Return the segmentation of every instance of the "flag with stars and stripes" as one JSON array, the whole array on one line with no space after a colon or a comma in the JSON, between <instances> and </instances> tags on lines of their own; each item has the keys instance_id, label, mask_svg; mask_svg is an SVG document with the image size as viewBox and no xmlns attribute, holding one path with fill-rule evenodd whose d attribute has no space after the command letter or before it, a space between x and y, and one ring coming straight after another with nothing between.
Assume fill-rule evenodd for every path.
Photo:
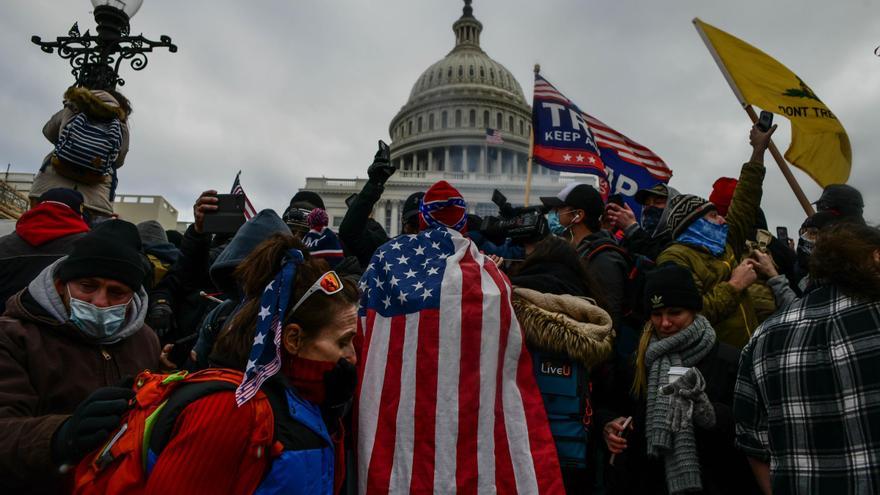
<instances>
[{"instance_id":1,"label":"flag with stars and stripes","mask_svg":"<svg viewBox=\"0 0 880 495\"><path fill-rule=\"evenodd\" d=\"M240 406L256 395L263 382L278 372L281 367L281 358L280 354L282 326L293 288L297 266L303 262L303 256L300 250L292 249L286 253L280 270L273 280L266 286L260 297L260 309L258 313L254 338L242 382L235 392L236 404Z\"/></svg>"},{"instance_id":2,"label":"flag with stars and stripes","mask_svg":"<svg viewBox=\"0 0 880 495\"><path fill-rule=\"evenodd\" d=\"M534 135L533 162L556 171L586 174L597 176L603 197L609 195L606 171L594 136L586 121L582 111L570 100L539 74L535 74L535 81L533 101L533 129Z\"/></svg>"},{"instance_id":3,"label":"flag with stars and stripes","mask_svg":"<svg viewBox=\"0 0 880 495\"><path fill-rule=\"evenodd\" d=\"M376 251L360 282L362 294L358 325L360 346L357 414L358 472L359 493L564 493L557 455L523 335L512 308L510 283L489 258L484 256L472 242L457 231L441 227L391 240Z\"/></svg>"},{"instance_id":4,"label":"flag with stars and stripes","mask_svg":"<svg viewBox=\"0 0 880 495\"><path fill-rule=\"evenodd\" d=\"M243 212L246 220L249 220L256 215L257 212L244 191L240 181L241 170L237 174L233 185L230 194L235 195L240 195L244 197L244 207Z\"/></svg>"}]
</instances>

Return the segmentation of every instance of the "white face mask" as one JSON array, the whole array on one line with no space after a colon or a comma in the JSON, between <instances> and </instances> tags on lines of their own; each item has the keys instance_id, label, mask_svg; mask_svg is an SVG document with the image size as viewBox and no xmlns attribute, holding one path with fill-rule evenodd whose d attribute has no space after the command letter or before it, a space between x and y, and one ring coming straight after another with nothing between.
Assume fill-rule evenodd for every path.
<instances>
[{"instance_id":1,"label":"white face mask","mask_svg":"<svg viewBox=\"0 0 880 495\"><path fill-rule=\"evenodd\" d=\"M70 306L70 321L89 337L98 340L103 340L113 336L118 332L125 320L127 306L131 303L131 299L123 304L102 308L81 300L73 298L68 287L68 291Z\"/></svg>"}]
</instances>

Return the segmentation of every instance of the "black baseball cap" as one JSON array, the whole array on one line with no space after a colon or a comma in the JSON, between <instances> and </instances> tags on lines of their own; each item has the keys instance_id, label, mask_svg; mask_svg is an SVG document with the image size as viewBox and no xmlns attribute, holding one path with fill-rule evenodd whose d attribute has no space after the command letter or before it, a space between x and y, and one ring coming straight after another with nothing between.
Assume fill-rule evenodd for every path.
<instances>
[{"instance_id":1,"label":"black baseball cap","mask_svg":"<svg viewBox=\"0 0 880 495\"><path fill-rule=\"evenodd\" d=\"M598 190L591 185L580 183L571 183L561 190L556 196L542 197L540 199L544 206L549 209L567 206L572 208L584 210L586 218L586 225L592 229L599 223L599 219L604 212L605 205Z\"/></svg>"},{"instance_id":2,"label":"black baseball cap","mask_svg":"<svg viewBox=\"0 0 880 495\"><path fill-rule=\"evenodd\" d=\"M829 210L833 210L843 215L862 215L864 204L861 193L855 188L846 184L831 184L824 189L819 199L814 203L819 211Z\"/></svg>"}]
</instances>

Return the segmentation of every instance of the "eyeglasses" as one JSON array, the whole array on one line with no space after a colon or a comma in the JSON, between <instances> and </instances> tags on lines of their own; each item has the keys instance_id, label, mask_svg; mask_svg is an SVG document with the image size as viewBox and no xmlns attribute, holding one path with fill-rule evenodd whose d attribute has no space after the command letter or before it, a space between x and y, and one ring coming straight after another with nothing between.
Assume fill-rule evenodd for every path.
<instances>
[{"instance_id":1,"label":"eyeglasses","mask_svg":"<svg viewBox=\"0 0 880 495\"><path fill-rule=\"evenodd\" d=\"M343 287L341 280L335 271L330 271L323 274L302 296L289 312L291 315L315 292L320 291L327 295L332 295L341 291Z\"/></svg>"}]
</instances>

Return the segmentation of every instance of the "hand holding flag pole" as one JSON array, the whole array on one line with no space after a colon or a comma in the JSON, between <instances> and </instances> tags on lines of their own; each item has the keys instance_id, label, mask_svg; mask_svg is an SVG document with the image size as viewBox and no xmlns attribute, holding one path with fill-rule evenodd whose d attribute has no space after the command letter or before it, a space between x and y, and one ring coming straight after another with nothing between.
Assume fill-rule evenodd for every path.
<instances>
[{"instance_id":1,"label":"hand holding flag pole","mask_svg":"<svg viewBox=\"0 0 880 495\"><path fill-rule=\"evenodd\" d=\"M789 168L787 161L804 171L822 187L837 183L845 183L849 178L852 160L852 152L847 134L838 119L805 83L789 69L762 51L735 37L694 17L694 25L736 97L753 122L757 122L758 117L752 105L784 115L790 120L792 127L792 142L784 158L773 142L769 142L769 150L807 215L812 215L815 211Z\"/></svg>"}]
</instances>

